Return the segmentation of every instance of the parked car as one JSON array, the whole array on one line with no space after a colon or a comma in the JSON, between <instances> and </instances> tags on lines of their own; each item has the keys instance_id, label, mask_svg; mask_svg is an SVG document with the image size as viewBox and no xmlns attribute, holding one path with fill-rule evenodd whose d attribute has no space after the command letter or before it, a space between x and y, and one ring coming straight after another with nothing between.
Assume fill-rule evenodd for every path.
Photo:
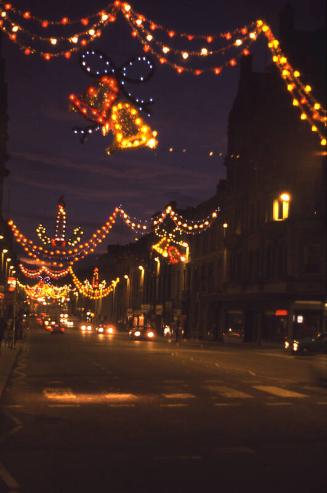
<instances>
[{"instance_id":1,"label":"parked car","mask_svg":"<svg viewBox=\"0 0 327 493\"><path fill-rule=\"evenodd\" d=\"M312 354L327 353L327 333L320 333L313 337L306 337L295 339L290 340L288 339L284 341L284 349L292 354Z\"/></svg>"},{"instance_id":2,"label":"parked car","mask_svg":"<svg viewBox=\"0 0 327 493\"><path fill-rule=\"evenodd\" d=\"M147 326L148 327L135 327L129 331L129 338L132 340L152 340L156 339L157 335L156 331L151 327Z\"/></svg>"}]
</instances>

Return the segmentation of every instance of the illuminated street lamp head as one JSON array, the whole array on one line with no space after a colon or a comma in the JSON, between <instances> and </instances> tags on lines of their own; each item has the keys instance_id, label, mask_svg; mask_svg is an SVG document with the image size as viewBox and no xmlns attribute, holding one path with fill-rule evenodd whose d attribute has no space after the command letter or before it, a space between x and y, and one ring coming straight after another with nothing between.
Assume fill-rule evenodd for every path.
<instances>
[{"instance_id":1,"label":"illuminated street lamp head","mask_svg":"<svg viewBox=\"0 0 327 493\"><path fill-rule=\"evenodd\" d=\"M138 265L140 266L138 267L140 271L144 271L144 267L142 265Z\"/></svg>"},{"instance_id":2,"label":"illuminated street lamp head","mask_svg":"<svg viewBox=\"0 0 327 493\"><path fill-rule=\"evenodd\" d=\"M2 235L0 235L0 240L3 240L4 238L4 236Z\"/></svg>"},{"instance_id":3,"label":"illuminated street lamp head","mask_svg":"<svg viewBox=\"0 0 327 493\"><path fill-rule=\"evenodd\" d=\"M291 199L291 197L289 193L285 192L284 192L280 194L280 199L285 202L289 202Z\"/></svg>"},{"instance_id":4,"label":"illuminated street lamp head","mask_svg":"<svg viewBox=\"0 0 327 493\"><path fill-rule=\"evenodd\" d=\"M9 252L8 251L7 249L3 249L2 252L3 253L5 254Z\"/></svg>"},{"instance_id":5,"label":"illuminated street lamp head","mask_svg":"<svg viewBox=\"0 0 327 493\"><path fill-rule=\"evenodd\" d=\"M158 263L160 263L160 261L159 257L155 257L155 261Z\"/></svg>"},{"instance_id":6,"label":"illuminated street lamp head","mask_svg":"<svg viewBox=\"0 0 327 493\"><path fill-rule=\"evenodd\" d=\"M6 261L7 262L11 262L12 259L11 258L7 258Z\"/></svg>"},{"instance_id":7,"label":"illuminated street lamp head","mask_svg":"<svg viewBox=\"0 0 327 493\"><path fill-rule=\"evenodd\" d=\"M228 228L228 223L224 222L226 223L223 223L223 228L226 229Z\"/></svg>"},{"instance_id":8,"label":"illuminated street lamp head","mask_svg":"<svg viewBox=\"0 0 327 493\"><path fill-rule=\"evenodd\" d=\"M124 277L127 281L129 278L130 277L126 274L125 273Z\"/></svg>"}]
</instances>

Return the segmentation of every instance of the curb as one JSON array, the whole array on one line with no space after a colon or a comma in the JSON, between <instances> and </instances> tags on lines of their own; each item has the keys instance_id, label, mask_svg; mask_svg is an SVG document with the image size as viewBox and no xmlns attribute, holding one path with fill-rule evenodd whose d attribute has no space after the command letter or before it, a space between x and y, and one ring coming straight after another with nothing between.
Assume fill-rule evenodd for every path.
<instances>
[{"instance_id":1,"label":"curb","mask_svg":"<svg viewBox=\"0 0 327 493\"><path fill-rule=\"evenodd\" d=\"M20 345L17 349L16 347L15 353L8 367L5 372L5 373L0 380L0 402L2 398L2 396L7 386L8 382L13 370L19 355L20 354L22 349L22 345Z\"/></svg>"}]
</instances>

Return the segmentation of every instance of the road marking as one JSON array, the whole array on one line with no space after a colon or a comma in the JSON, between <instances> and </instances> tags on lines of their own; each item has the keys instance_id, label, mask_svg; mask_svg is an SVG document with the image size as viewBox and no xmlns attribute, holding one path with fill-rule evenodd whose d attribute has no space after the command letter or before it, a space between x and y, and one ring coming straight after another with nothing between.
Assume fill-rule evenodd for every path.
<instances>
[{"instance_id":1,"label":"road marking","mask_svg":"<svg viewBox=\"0 0 327 493\"><path fill-rule=\"evenodd\" d=\"M126 401L135 400L139 397L134 394L128 393L106 393L104 396L106 399L116 401Z\"/></svg>"},{"instance_id":2,"label":"road marking","mask_svg":"<svg viewBox=\"0 0 327 493\"><path fill-rule=\"evenodd\" d=\"M278 397L291 398L305 398L308 396L307 395L297 392L285 389L280 387L272 386L258 385L260 386L253 386L254 389L264 392Z\"/></svg>"},{"instance_id":3,"label":"road marking","mask_svg":"<svg viewBox=\"0 0 327 493\"><path fill-rule=\"evenodd\" d=\"M291 402L267 402L266 405L269 406L277 407L286 406L290 406L294 404Z\"/></svg>"},{"instance_id":4,"label":"road marking","mask_svg":"<svg viewBox=\"0 0 327 493\"><path fill-rule=\"evenodd\" d=\"M160 404L160 407L163 408L181 408L188 407L188 404L184 403L171 403L167 404Z\"/></svg>"},{"instance_id":5,"label":"road marking","mask_svg":"<svg viewBox=\"0 0 327 493\"><path fill-rule=\"evenodd\" d=\"M13 490L17 490L19 489L19 485L17 482L5 467L0 461L0 477L9 489L10 488L13 492Z\"/></svg>"},{"instance_id":6,"label":"road marking","mask_svg":"<svg viewBox=\"0 0 327 493\"><path fill-rule=\"evenodd\" d=\"M321 401L316 403L318 404L316 405L323 405L321 406L326 405L327 405L327 402L325 401Z\"/></svg>"},{"instance_id":7,"label":"road marking","mask_svg":"<svg viewBox=\"0 0 327 493\"><path fill-rule=\"evenodd\" d=\"M164 393L166 394L161 394L162 396L163 397L167 399L192 399L196 397L196 396L190 393Z\"/></svg>"},{"instance_id":8,"label":"road marking","mask_svg":"<svg viewBox=\"0 0 327 493\"><path fill-rule=\"evenodd\" d=\"M244 399L253 398L253 396L249 394L236 389L224 386L206 386L206 389L210 391L223 396L224 397L229 398L233 398Z\"/></svg>"},{"instance_id":9,"label":"road marking","mask_svg":"<svg viewBox=\"0 0 327 493\"><path fill-rule=\"evenodd\" d=\"M45 388L43 391L44 396L48 399L53 400L71 400L76 399L76 395L74 394L70 388Z\"/></svg>"}]
</instances>

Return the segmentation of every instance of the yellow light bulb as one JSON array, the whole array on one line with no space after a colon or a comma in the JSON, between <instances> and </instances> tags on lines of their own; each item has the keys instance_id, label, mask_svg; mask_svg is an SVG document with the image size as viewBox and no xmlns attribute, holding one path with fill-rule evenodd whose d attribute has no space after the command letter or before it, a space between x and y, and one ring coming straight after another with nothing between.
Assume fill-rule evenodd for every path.
<instances>
[{"instance_id":1,"label":"yellow light bulb","mask_svg":"<svg viewBox=\"0 0 327 493\"><path fill-rule=\"evenodd\" d=\"M182 58L185 60L186 60L190 57L189 56L188 52L183 52L182 54Z\"/></svg>"},{"instance_id":2,"label":"yellow light bulb","mask_svg":"<svg viewBox=\"0 0 327 493\"><path fill-rule=\"evenodd\" d=\"M298 70L295 70L293 74L295 78L296 76L296 78L300 77L301 74L300 73Z\"/></svg>"}]
</instances>

